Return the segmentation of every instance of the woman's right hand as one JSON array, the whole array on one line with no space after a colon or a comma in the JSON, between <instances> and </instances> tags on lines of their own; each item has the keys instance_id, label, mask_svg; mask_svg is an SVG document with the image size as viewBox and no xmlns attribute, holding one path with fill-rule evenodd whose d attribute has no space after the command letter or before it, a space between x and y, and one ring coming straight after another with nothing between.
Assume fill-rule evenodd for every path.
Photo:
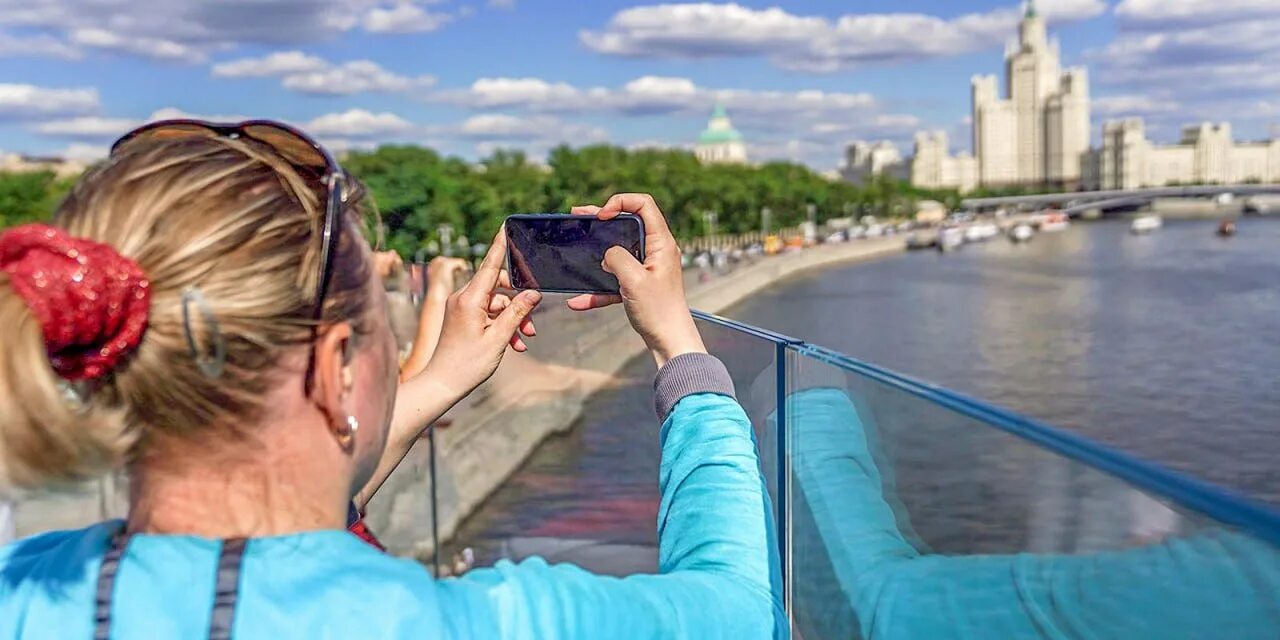
<instances>
[{"instance_id":1,"label":"woman's right hand","mask_svg":"<svg viewBox=\"0 0 1280 640\"><path fill-rule=\"evenodd\" d=\"M533 290L522 291L513 297L498 292L506 253L506 235L500 230L474 277L461 289L449 296L439 343L421 375L442 382L459 399L488 379L496 370L508 346L519 353L528 349L522 337L531 337L536 333L529 315L541 300L541 293Z\"/></svg>"},{"instance_id":2,"label":"woman's right hand","mask_svg":"<svg viewBox=\"0 0 1280 640\"><path fill-rule=\"evenodd\" d=\"M621 213L633 213L643 220L645 228L645 261L641 263L622 247L615 246L606 252L603 268L618 278L621 295L586 294L571 298L567 303L572 310L581 311L622 303L632 326L644 340L659 368L674 357L687 353L705 353L706 349L689 310L684 291L680 251L662 213L651 195L643 194L618 194L609 199L603 207L591 206L574 207L571 212L578 215L593 215L602 220L612 219Z\"/></svg>"}]
</instances>

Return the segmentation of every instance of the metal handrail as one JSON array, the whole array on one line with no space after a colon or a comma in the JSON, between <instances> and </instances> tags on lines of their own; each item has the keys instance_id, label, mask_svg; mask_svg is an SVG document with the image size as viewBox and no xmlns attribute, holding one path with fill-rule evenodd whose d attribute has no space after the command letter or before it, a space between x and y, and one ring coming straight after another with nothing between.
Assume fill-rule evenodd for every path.
<instances>
[{"instance_id":1,"label":"metal handrail","mask_svg":"<svg viewBox=\"0 0 1280 640\"><path fill-rule=\"evenodd\" d=\"M734 320L694 310L697 319L771 342L779 347L779 353L789 351L871 379L971 418L985 425L1008 433L1061 456L1120 479L1149 493L1163 497L1183 507L1254 535L1272 544L1280 544L1280 511L1236 492L1178 472L1156 463L1136 457L1082 436L954 391L859 360L833 350ZM785 363L775 365L783 372Z\"/></svg>"}]
</instances>

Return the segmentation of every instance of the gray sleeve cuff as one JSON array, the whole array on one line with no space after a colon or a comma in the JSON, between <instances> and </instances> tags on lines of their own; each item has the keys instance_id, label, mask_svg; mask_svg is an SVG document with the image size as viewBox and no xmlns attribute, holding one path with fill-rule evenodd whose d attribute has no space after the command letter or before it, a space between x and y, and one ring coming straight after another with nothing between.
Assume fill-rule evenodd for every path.
<instances>
[{"instance_id":1,"label":"gray sleeve cuff","mask_svg":"<svg viewBox=\"0 0 1280 640\"><path fill-rule=\"evenodd\" d=\"M670 360L660 369L655 378L654 385L655 408L660 421L664 422L677 403L686 396L701 393L715 393L735 397L734 386L727 369L722 362L713 356L703 353L690 353L680 355Z\"/></svg>"}]
</instances>

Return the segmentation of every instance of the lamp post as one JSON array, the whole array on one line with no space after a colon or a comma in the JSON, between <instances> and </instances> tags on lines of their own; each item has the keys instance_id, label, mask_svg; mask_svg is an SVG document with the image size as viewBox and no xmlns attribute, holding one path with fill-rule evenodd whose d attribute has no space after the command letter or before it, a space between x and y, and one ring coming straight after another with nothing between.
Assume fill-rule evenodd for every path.
<instances>
[{"instance_id":1,"label":"lamp post","mask_svg":"<svg viewBox=\"0 0 1280 640\"><path fill-rule=\"evenodd\" d=\"M437 226L437 231L444 257L451 257L453 248L451 240L452 238L453 228L451 224L444 223Z\"/></svg>"},{"instance_id":2,"label":"lamp post","mask_svg":"<svg viewBox=\"0 0 1280 640\"><path fill-rule=\"evenodd\" d=\"M709 239L713 244L716 234L716 226L718 218L718 212L711 210L703 212L703 218L709 232Z\"/></svg>"},{"instance_id":3,"label":"lamp post","mask_svg":"<svg viewBox=\"0 0 1280 640\"><path fill-rule=\"evenodd\" d=\"M763 207L760 212L761 218L762 239L770 234L771 216L771 209L768 207Z\"/></svg>"}]
</instances>

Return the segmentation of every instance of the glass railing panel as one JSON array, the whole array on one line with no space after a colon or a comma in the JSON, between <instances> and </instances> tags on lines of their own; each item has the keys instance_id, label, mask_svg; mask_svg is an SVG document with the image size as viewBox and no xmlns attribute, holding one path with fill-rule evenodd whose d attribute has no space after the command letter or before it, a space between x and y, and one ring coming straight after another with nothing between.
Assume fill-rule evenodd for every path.
<instances>
[{"instance_id":1,"label":"glass railing panel","mask_svg":"<svg viewBox=\"0 0 1280 640\"><path fill-rule=\"evenodd\" d=\"M787 532L790 543L787 577L798 638L1027 637L1269 637L1280 624L1280 554L1273 545L1184 508L1093 467L1000 429L994 422L906 387L800 354L788 352L785 411L769 410L771 422L786 421L789 476Z\"/></svg>"},{"instance_id":2,"label":"glass railing panel","mask_svg":"<svg viewBox=\"0 0 1280 640\"><path fill-rule=\"evenodd\" d=\"M779 432L775 423L769 417L781 389L777 358L782 344L766 334L753 334L706 321L699 321L698 325L708 351L718 357L726 366L731 375L738 398L751 421L767 489L775 509L775 517L779 519L779 472L783 462L779 457Z\"/></svg>"}]
</instances>

